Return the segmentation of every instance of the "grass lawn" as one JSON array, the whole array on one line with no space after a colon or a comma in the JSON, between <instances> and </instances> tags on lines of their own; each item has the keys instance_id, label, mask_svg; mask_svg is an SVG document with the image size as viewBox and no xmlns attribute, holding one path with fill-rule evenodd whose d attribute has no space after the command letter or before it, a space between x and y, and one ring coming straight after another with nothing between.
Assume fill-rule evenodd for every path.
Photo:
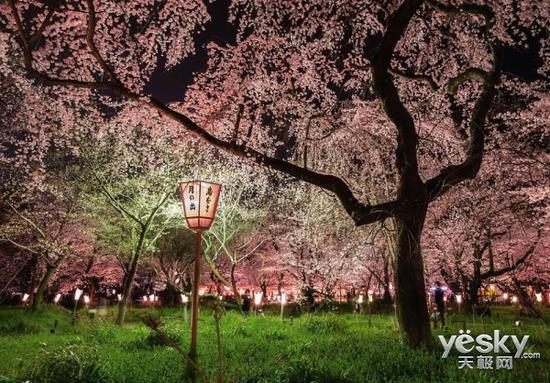
<instances>
[{"instance_id":1,"label":"grass lawn","mask_svg":"<svg viewBox=\"0 0 550 383\"><path fill-rule=\"evenodd\" d=\"M436 338L434 352L414 350L402 344L392 315L367 315L347 314L343 315L327 314L307 315L282 321L276 316L244 318L236 312L226 312L221 321L221 337L223 352L223 381L227 383L246 382L327 382L335 383L346 382L550 382L549 362L550 338L548 330L539 320L523 319L519 328L513 324L517 318L510 307L493 309L493 316L482 323L478 318L473 324L471 316L466 317L467 327L473 334L490 333L496 328L507 334L530 335L527 351L541 353L541 359L515 359L512 370L472 370L458 369L457 352L452 353L448 359L441 359L442 349ZM74 327L70 325L70 313L59 308L48 307L36 315L20 308L0 308L0 382L28 381L33 382L184 382L185 365L180 354L171 348L161 344L151 330L140 322L139 317L152 312L148 310L130 310L127 323L123 328L111 324L111 313L106 320L82 321ZM219 360L216 345L216 333L212 312L203 308L199 326L199 363L211 382L216 382ZM160 316L163 323L163 330L187 349L190 335L189 327L183 323L183 311L175 309L160 309L153 312ZM463 317L451 316L445 335L457 334L462 325ZM51 325L57 318L58 326L55 334L50 333Z\"/></svg>"}]
</instances>

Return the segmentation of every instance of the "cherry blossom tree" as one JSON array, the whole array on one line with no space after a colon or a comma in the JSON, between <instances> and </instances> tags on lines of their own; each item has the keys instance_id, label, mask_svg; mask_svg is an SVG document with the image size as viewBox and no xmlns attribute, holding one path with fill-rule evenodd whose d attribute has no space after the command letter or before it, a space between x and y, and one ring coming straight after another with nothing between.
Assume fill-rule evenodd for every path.
<instances>
[{"instance_id":1,"label":"cherry blossom tree","mask_svg":"<svg viewBox=\"0 0 550 383\"><path fill-rule=\"evenodd\" d=\"M31 200L20 200L16 202L6 199L5 204L11 209L12 215L10 220L0 228L0 240L8 243L32 255L36 255L45 266L45 270L42 275L36 291L33 295L32 307L33 311L40 309L51 278L65 259L71 252L78 251L84 241L81 232L79 221L75 213L75 201L70 199L56 198L50 194Z\"/></svg>"},{"instance_id":2,"label":"cherry blossom tree","mask_svg":"<svg viewBox=\"0 0 550 383\"><path fill-rule=\"evenodd\" d=\"M0 48L23 66L16 77L29 79L64 97L93 98L100 105L126 102L142 105L172 121L174 131L181 128L221 150L287 174L335 195L353 225L364 225L394 217L395 221L395 271L398 319L406 340L415 346L432 344L425 298L421 236L429 204L460 183L476 176L482 163L486 136L497 117L486 122L497 91L510 86L509 76L501 77L503 48L525 46L529 37L542 40L541 30L549 23L544 1L517 3L509 0L481 3L408 0L386 4L340 1L336 3L241 1L231 2L229 20L239 29L234 44L210 45L208 69L198 76L193 87L186 92L183 105L168 105L147 94L145 87L159 64L169 68L194 52L193 35L200 32L209 17L205 5L199 2L121 2L71 1L49 4L10 0L1 5L3 33ZM375 126L378 119L395 127L392 137L396 152L385 159L394 163L398 179L389 200L372 203L361 191L363 179L351 179L354 168L372 166L363 156L354 133ZM347 101L365 100L369 106L362 114L372 122L365 126L348 119ZM440 149L441 139L460 155L447 158L448 148ZM548 57L548 44L541 44L540 55ZM453 120L458 109L465 110L457 122ZM347 146L333 146L338 141Z\"/></svg>"},{"instance_id":3,"label":"cherry blossom tree","mask_svg":"<svg viewBox=\"0 0 550 383\"><path fill-rule=\"evenodd\" d=\"M271 182L266 178L262 178L259 174L251 173L252 177L245 175L245 171L240 171L238 177L240 185L233 182L226 177L223 181L225 185L216 214L216 219L210 229L204 233L205 253L206 260L217 279L226 286L231 288L234 296L240 300L240 296L237 285L236 271L238 267L249 259L265 245L268 235L264 227L273 210L274 198L269 189ZM228 263L229 273L229 278L224 278L217 265L221 263Z\"/></svg>"},{"instance_id":4,"label":"cherry blossom tree","mask_svg":"<svg viewBox=\"0 0 550 383\"><path fill-rule=\"evenodd\" d=\"M118 324L123 324L128 303L131 302L135 275L142 256L154 250L156 241L170 228L181 225L180 211L177 207L177 202L173 196L177 179L174 166L162 152L156 154L164 158L164 166L158 166L158 162L149 162L151 155L144 157L140 154L139 128L131 146L122 145L116 139L110 140L106 138L105 145L100 145L83 154L81 165L72 170L76 183L87 195L86 208L98 223L97 235L100 241L113 249L120 259L124 272L124 280L122 286L122 298L119 302Z\"/></svg>"},{"instance_id":5,"label":"cherry blossom tree","mask_svg":"<svg viewBox=\"0 0 550 383\"><path fill-rule=\"evenodd\" d=\"M190 268L194 261L194 241L189 231L181 228L175 228L168 231L159 238L156 243L156 248L151 253L148 261L155 271L156 277L162 282L166 284L167 298L171 304L175 304L176 299L179 299L179 294L185 291L190 291L191 285L191 281Z\"/></svg>"}]
</instances>

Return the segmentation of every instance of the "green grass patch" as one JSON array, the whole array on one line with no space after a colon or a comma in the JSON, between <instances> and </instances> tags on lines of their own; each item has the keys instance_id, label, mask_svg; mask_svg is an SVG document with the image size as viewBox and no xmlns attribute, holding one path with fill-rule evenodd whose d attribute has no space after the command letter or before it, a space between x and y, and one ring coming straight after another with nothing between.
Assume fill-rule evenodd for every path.
<instances>
[{"instance_id":1,"label":"green grass patch","mask_svg":"<svg viewBox=\"0 0 550 383\"><path fill-rule=\"evenodd\" d=\"M245 317L235 312L226 312L221 321L224 381L229 383L244 382L303 383L384 382L546 382L550 379L547 367L550 342L548 330L540 320L523 319L520 328L515 325L516 315L507 307L497 307L490 318L481 319L458 315L449 317L445 335L457 334L464 324L474 335L498 329L507 334L530 334L530 351L540 353L542 358L514 360L513 370L459 370L455 352L447 359L441 359L442 350L436 338L434 351L411 349L401 341L394 317L390 315L370 315L322 313L294 317L282 321L275 315ZM183 311L178 309L133 309L129 311L127 324L122 327L112 324L115 314L109 313L105 319L88 319L84 309L81 313L81 322L75 326L71 325L71 313L55 307L45 307L44 311L33 314L22 308L0 309L0 382L148 382L185 382L185 364L178 353L166 345L139 320L143 315L154 315L162 319L162 330L183 348L188 349L190 334L189 325L183 321ZM213 316L209 310L202 309L199 325L199 363L211 382L215 382L219 365ZM56 333L50 332L57 319ZM434 337L442 332L437 330Z\"/></svg>"}]
</instances>

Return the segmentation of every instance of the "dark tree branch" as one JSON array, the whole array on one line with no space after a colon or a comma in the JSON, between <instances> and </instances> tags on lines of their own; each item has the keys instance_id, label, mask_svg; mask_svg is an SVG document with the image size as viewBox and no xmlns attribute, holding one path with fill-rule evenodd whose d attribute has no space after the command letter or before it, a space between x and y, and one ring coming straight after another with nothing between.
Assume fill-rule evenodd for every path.
<instances>
[{"instance_id":1,"label":"dark tree branch","mask_svg":"<svg viewBox=\"0 0 550 383\"><path fill-rule=\"evenodd\" d=\"M425 82L430 87L432 91L436 92L439 88L437 84L431 76L424 74L410 74L400 71L396 69L389 68L388 70L390 73L399 77L411 80L420 81Z\"/></svg>"},{"instance_id":2,"label":"dark tree branch","mask_svg":"<svg viewBox=\"0 0 550 383\"><path fill-rule=\"evenodd\" d=\"M483 158L485 139L485 132L483 128L493 99L495 95L501 72L498 48L491 42L490 31L494 23L494 16L492 11L487 5L463 4L458 7L442 4L432 0L428 0L429 5L443 12L450 14L466 13L483 16L485 20L484 32L493 56L493 67L490 73L477 68L470 68L458 76L450 80L448 87L449 93L454 93L459 85L470 79L475 79L483 82L483 88L474 106L471 119L469 124L470 140L465 160L461 164L447 166L437 176L425 182L430 202L445 192L451 187L465 180L475 178L480 168Z\"/></svg>"},{"instance_id":3,"label":"dark tree branch","mask_svg":"<svg viewBox=\"0 0 550 383\"><path fill-rule=\"evenodd\" d=\"M448 83L447 90L448 94L454 95L458 89L459 86L467 81L472 80L477 80L481 82L485 82L489 80L489 73L481 69L477 68L468 68L463 72L455 77L451 78Z\"/></svg>"},{"instance_id":4,"label":"dark tree branch","mask_svg":"<svg viewBox=\"0 0 550 383\"><path fill-rule=\"evenodd\" d=\"M524 255L517 259L514 263L509 266L496 270L493 269L481 274L481 278L484 279L496 277L500 276L516 269L521 265L524 264L527 259L533 254L536 247L538 243L538 238L537 241L530 246ZM540 232L539 237L540 239Z\"/></svg>"},{"instance_id":5,"label":"dark tree branch","mask_svg":"<svg viewBox=\"0 0 550 383\"><path fill-rule=\"evenodd\" d=\"M87 0L88 12L88 16L86 40L87 44L93 55L96 59L100 66L108 77L117 85L121 85L113 70L109 67L99 52L95 44L94 40L96 28L96 17L95 8L92 0Z\"/></svg>"},{"instance_id":6,"label":"dark tree branch","mask_svg":"<svg viewBox=\"0 0 550 383\"><path fill-rule=\"evenodd\" d=\"M403 178L418 178L418 166L416 152L418 140L413 119L401 101L397 90L389 73L391 58L398 42L402 37L410 21L423 2L423 0L405 0L397 10L387 18L387 30L382 37L376 54L373 60L372 72L373 76L375 93L382 102L385 112L398 130L398 146L396 152L396 165Z\"/></svg>"},{"instance_id":7,"label":"dark tree branch","mask_svg":"<svg viewBox=\"0 0 550 383\"><path fill-rule=\"evenodd\" d=\"M39 40L43 33L45 29L49 24L51 20L56 8L52 7L48 9L48 13L46 14L45 18L40 26L35 33L34 33L29 37L28 42L29 46L31 46L35 44Z\"/></svg>"},{"instance_id":8,"label":"dark tree branch","mask_svg":"<svg viewBox=\"0 0 550 383\"><path fill-rule=\"evenodd\" d=\"M240 126L240 124L244 110L244 106L243 104L239 104L235 123L234 128L234 130L232 142L237 143Z\"/></svg>"}]
</instances>

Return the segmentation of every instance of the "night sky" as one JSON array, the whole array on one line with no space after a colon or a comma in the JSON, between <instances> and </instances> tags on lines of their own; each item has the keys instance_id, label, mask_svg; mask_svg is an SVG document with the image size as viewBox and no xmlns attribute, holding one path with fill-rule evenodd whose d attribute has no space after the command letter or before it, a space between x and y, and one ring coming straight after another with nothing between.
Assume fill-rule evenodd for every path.
<instances>
[{"instance_id":1,"label":"night sky","mask_svg":"<svg viewBox=\"0 0 550 383\"><path fill-rule=\"evenodd\" d=\"M207 8L212 20L205 25L205 30L196 37L196 53L187 58L168 71L162 69L162 64L157 71L153 73L151 80L145 90L163 102L183 101L186 88L192 83L194 74L202 71L206 69L207 61L207 56L206 47L208 43L213 41L222 46L229 44L235 44L237 28L228 22L227 23L230 0L217 0L212 3L206 2Z\"/></svg>"}]
</instances>

